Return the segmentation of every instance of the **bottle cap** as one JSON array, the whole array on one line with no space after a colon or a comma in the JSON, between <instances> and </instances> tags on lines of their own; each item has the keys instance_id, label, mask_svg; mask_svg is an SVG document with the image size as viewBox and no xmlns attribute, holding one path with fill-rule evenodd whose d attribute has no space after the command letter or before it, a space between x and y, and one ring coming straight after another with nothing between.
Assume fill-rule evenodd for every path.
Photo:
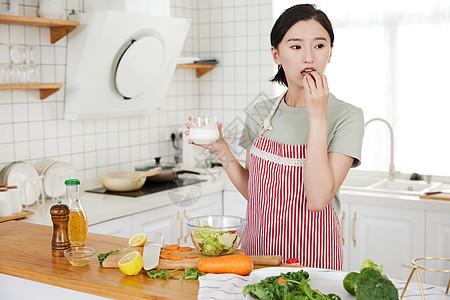
<instances>
[{"instance_id":1,"label":"bottle cap","mask_svg":"<svg viewBox=\"0 0 450 300\"><path fill-rule=\"evenodd\" d=\"M80 183L81 182L77 179L69 179L65 181L65 185L79 185Z\"/></svg>"}]
</instances>

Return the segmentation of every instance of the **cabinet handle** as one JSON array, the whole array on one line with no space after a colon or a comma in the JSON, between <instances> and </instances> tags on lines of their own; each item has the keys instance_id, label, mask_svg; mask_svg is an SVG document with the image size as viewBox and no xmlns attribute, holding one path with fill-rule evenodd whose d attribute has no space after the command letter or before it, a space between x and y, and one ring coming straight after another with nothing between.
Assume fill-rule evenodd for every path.
<instances>
[{"instance_id":1,"label":"cabinet handle","mask_svg":"<svg viewBox=\"0 0 450 300\"><path fill-rule=\"evenodd\" d=\"M189 230L188 228L186 236L184 238L184 242L187 243L187 238L188 238L190 234ZM184 216L186 219L186 221L189 220L189 216L187 214L186 210L184 210Z\"/></svg>"},{"instance_id":2,"label":"cabinet handle","mask_svg":"<svg viewBox=\"0 0 450 300\"><path fill-rule=\"evenodd\" d=\"M352 236L354 247L356 247L355 229L356 223L357 213L355 212L354 214L353 223Z\"/></svg>"},{"instance_id":3,"label":"cabinet handle","mask_svg":"<svg viewBox=\"0 0 450 300\"><path fill-rule=\"evenodd\" d=\"M344 234L343 235L344 229L345 213L345 211L343 211L342 214L341 230L341 236L342 244L344 247L345 243Z\"/></svg>"},{"instance_id":4,"label":"cabinet handle","mask_svg":"<svg viewBox=\"0 0 450 300\"><path fill-rule=\"evenodd\" d=\"M180 211L177 211L177 221L179 218L180 222L180 235L177 240L178 240L178 244L180 244L183 236L183 218L180 213Z\"/></svg>"}]
</instances>

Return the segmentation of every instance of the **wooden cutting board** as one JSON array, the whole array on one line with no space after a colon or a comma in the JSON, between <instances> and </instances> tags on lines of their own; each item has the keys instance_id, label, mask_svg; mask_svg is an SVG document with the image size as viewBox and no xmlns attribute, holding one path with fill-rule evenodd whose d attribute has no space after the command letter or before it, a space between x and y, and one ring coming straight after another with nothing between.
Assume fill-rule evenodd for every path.
<instances>
[{"instance_id":1,"label":"wooden cutting board","mask_svg":"<svg viewBox=\"0 0 450 300\"><path fill-rule=\"evenodd\" d=\"M450 193L438 193L434 194L426 195L421 195L420 198L423 199L441 200L450 201Z\"/></svg>"},{"instance_id":2,"label":"wooden cutting board","mask_svg":"<svg viewBox=\"0 0 450 300\"><path fill-rule=\"evenodd\" d=\"M173 250L174 253L178 253L182 256L182 260L176 260L160 259L159 263L156 269L176 269L197 268L199 258L207 258L210 256L206 256L200 253L196 248L191 251L187 252L181 252L177 250ZM130 252L135 251L143 247L130 247L124 252L119 254L109 255L103 262L102 266L106 268L118 268L118 263L121 258ZM277 266L281 264L282 258L281 256L249 256L252 258L254 265ZM238 254L244 254L244 251L242 249L238 249L231 255ZM195 258L186 258L186 256L198 256ZM160 249L164 251L164 248Z\"/></svg>"}]
</instances>

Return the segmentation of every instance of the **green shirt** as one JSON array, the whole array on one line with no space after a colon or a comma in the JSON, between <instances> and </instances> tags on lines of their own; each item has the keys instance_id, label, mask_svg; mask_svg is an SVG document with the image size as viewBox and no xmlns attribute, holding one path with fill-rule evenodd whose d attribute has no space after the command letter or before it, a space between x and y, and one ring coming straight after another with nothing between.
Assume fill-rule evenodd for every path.
<instances>
[{"instance_id":1,"label":"green shirt","mask_svg":"<svg viewBox=\"0 0 450 300\"><path fill-rule=\"evenodd\" d=\"M337 152L354 158L352 167L360 166L361 156L362 140L364 132L364 121L362 109L337 99L334 95L330 94L327 107L328 135L327 143L328 147L328 152ZM264 137L284 144L297 145L307 144L309 129L309 122L306 107L291 107L287 105L283 99L271 120L271 125L274 130L268 130L263 133ZM249 151L255 140L259 134L261 124L270 112L272 107L278 98L266 100L257 103L247 112L245 124L239 143L239 145ZM333 204L336 211L339 215L340 209L338 194L333 198Z\"/></svg>"}]
</instances>

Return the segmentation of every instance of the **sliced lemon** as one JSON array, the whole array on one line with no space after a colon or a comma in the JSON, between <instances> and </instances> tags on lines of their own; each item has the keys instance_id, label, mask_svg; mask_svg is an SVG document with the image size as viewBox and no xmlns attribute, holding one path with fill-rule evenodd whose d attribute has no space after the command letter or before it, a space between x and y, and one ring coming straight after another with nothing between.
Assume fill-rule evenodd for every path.
<instances>
[{"instance_id":1,"label":"sliced lemon","mask_svg":"<svg viewBox=\"0 0 450 300\"><path fill-rule=\"evenodd\" d=\"M137 251L133 251L125 256L118 262L118 266L119 268L124 274L129 275L138 275L141 270L143 266L143 259L141 254Z\"/></svg>"},{"instance_id":2,"label":"sliced lemon","mask_svg":"<svg viewBox=\"0 0 450 300\"><path fill-rule=\"evenodd\" d=\"M129 239L129 246L133 247L137 247L142 246L144 245L147 239L147 237L146 233L138 233Z\"/></svg>"}]
</instances>

